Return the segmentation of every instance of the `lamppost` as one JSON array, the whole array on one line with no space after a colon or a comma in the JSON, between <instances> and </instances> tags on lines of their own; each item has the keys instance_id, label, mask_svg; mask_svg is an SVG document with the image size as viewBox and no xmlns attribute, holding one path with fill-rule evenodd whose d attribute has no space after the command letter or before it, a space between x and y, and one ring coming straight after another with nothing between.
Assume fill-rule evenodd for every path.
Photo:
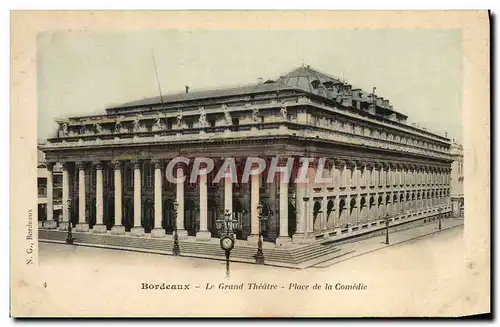
<instances>
[{"instance_id":1,"label":"lamppost","mask_svg":"<svg viewBox=\"0 0 500 327\"><path fill-rule=\"evenodd\" d=\"M388 214L390 213L386 213L385 218L384 216L386 228L386 237L385 244L389 245L389 229L390 217L392 217Z\"/></svg>"},{"instance_id":2,"label":"lamppost","mask_svg":"<svg viewBox=\"0 0 500 327\"><path fill-rule=\"evenodd\" d=\"M178 208L179 206L176 200L173 204L174 216L174 239L172 251L172 255L177 256L181 255L180 254L180 251L178 235L177 230L177 222Z\"/></svg>"},{"instance_id":3,"label":"lamppost","mask_svg":"<svg viewBox=\"0 0 500 327\"><path fill-rule=\"evenodd\" d=\"M441 206L439 209L438 207L438 230L441 230L442 229L441 218L441 213L443 209Z\"/></svg>"},{"instance_id":4,"label":"lamppost","mask_svg":"<svg viewBox=\"0 0 500 327\"><path fill-rule=\"evenodd\" d=\"M225 212L220 219L216 220L216 228L220 234L220 243L221 249L225 252L226 264L226 277L230 277L230 270L229 263L230 253L234 246L235 242L234 235L234 231L237 227L238 221L232 218L232 213L227 208Z\"/></svg>"},{"instance_id":5,"label":"lamppost","mask_svg":"<svg viewBox=\"0 0 500 327\"><path fill-rule=\"evenodd\" d=\"M264 224L266 220L267 219L262 216L262 208L263 208L261 204L259 204L257 208L258 209L259 229L259 233L258 246L256 254L254 256L256 265L257 264L264 264L265 262L265 258L263 252L262 246L263 246L262 240L262 236L263 222Z\"/></svg>"},{"instance_id":6,"label":"lamppost","mask_svg":"<svg viewBox=\"0 0 500 327\"><path fill-rule=\"evenodd\" d=\"M74 240L74 239L72 236L72 231L71 212L71 205L72 207L71 199L69 199L67 200L68 212L68 224L67 233L66 244L73 244Z\"/></svg>"}]
</instances>

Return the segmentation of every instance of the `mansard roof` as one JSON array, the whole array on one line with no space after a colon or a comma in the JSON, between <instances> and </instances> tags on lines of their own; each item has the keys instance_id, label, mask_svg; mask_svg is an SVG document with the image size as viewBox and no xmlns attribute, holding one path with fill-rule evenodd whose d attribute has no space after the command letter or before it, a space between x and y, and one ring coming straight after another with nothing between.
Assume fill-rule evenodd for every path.
<instances>
[{"instance_id":1,"label":"mansard roof","mask_svg":"<svg viewBox=\"0 0 500 327\"><path fill-rule=\"evenodd\" d=\"M235 86L226 88L212 89L208 90L192 91L166 95L158 96L138 100L107 108L112 109L128 107L146 106L149 105L160 104L163 97L163 102L167 103L187 101L213 98L222 97L226 97L260 93L273 92L278 91L289 90L304 91L298 88L289 86L284 84L275 82L271 80L269 80L264 83L257 83L239 86Z\"/></svg>"},{"instance_id":2,"label":"mansard roof","mask_svg":"<svg viewBox=\"0 0 500 327\"><path fill-rule=\"evenodd\" d=\"M286 90L291 91L305 92L319 96L328 97L325 92L319 93L317 89L323 89L335 85L347 86L353 91L362 91L355 95L362 101L367 103L372 102L371 97L371 92L364 91L358 88L354 88L340 79L318 71L308 65L299 67L282 76L277 79L267 79L265 82L249 84L240 86L224 87L213 89L184 92L146 98L108 107L106 111L111 112L117 109L123 109L136 107L157 105L163 103L167 104L188 101L192 101L227 97L251 95L261 93L266 93ZM387 114L396 113L398 117L407 118L407 116L392 109L392 106L388 107L384 106L383 111ZM378 100L383 99L378 96Z\"/></svg>"}]
</instances>

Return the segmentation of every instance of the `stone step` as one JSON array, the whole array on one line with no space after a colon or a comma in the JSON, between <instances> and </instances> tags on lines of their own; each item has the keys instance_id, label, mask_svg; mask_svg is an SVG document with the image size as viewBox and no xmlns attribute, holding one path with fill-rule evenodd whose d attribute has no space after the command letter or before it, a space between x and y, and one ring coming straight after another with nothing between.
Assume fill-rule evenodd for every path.
<instances>
[{"instance_id":1,"label":"stone step","mask_svg":"<svg viewBox=\"0 0 500 327\"><path fill-rule=\"evenodd\" d=\"M88 233L75 233L72 234L77 243L106 245L116 247L146 249L169 252L173 246L173 240L165 239L135 238L137 237L124 236L104 235ZM312 244L309 246L305 246L294 248L264 249L264 253L267 260L292 264L296 264L336 252L339 250L330 245ZM224 251L220 248L218 244L210 243L202 243L179 241L181 252L219 257L224 257ZM231 256L241 258L248 260L252 260L256 251L256 247L238 246L233 249ZM39 230L39 236L41 239L65 241L67 233L63 231L47 230Z\"/></svg>"}]
</instances>

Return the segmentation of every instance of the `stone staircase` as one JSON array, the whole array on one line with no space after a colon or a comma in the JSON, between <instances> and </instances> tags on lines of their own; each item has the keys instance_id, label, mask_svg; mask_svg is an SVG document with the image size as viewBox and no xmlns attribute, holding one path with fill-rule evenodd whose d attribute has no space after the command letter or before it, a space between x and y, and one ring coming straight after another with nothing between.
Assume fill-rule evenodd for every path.
<instances>
[{"instance_id":1,"label":"stone staircase","mask_svg":"<svg viewBox=\"0 0 500 327\"><path fill-rule=\"evenodd\" d=\"M323 244L317 242L296 247L284 248L263 248L267 265L301 269L346 254L346 251L339 248L331 244ZM73 235L75 245L82 245L131 250L164 254L170 254L173 246L173 240L168 238L161 239L142 237L135 237L127 235L94 234L90 232L74 232ZM225 258L224 252L220 247L218 243L210 242L180 241L181 256L197 257L221 260ZM235 261L253 263L256 247L236 245L231 252L231 261ZM67 233L63 231L53 230L39 229L38 237L40 241L59 242L64 243L66 238Z\"/></svg>"}]
</instances>

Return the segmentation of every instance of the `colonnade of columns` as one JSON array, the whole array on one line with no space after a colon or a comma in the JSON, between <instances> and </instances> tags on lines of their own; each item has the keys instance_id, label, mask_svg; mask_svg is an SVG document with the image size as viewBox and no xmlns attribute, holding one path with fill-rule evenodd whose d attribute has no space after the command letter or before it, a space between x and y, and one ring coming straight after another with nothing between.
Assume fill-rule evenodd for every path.
<instances>
[{"instance_id":1,"label":"colonnade of columns","mask_svg":"<svg viewBox=\"0 0 500 327\"><path fill-rule=\"evenodd\" d=\"M422 165L414 165L334 159L328 161L325 175L332 178L330 183L314 184L317 166L317 162L310 162L307 168L308 182L294 184L295 197L289 194L289 181L285 178L290 172L284 160L280 161L278 192L279 196L279 229L276 244L281 245L290 242L288 220L288 204L290 199L295 206L296 215L294 240L301 241L314 231L340 227L344 224L352 225L379 217L387 212L393 213L397 210L408 210L414 207L431 206L443 202L437 197L438 192L443 192L440 197L448 196L449 176L449 169ZM167 161L159 160L151 160L154 167L154 225L151 233L152 237L164 237L166 233L162 225L162 184L167 171L163 168ZM140 236L145 234L141 218L142 214L141 161L133 161L133 225L130 231L131 235ZM122 224L123 206L122 173L123 161L113 161L114 191L114 224L111 230L112 234L125 234L125 228ZM201 241L210 239L212 235L207 226L208 209L207 174L206 167L202 167L197 185L199 193L199 229L195 237ZM259 212L261 177L258 172L251 173L250 202L250 234L246 240L250 243L257 243L259 233ZM75 167L75 177L78 176L78 223L75 228L79 231L88 231L90 226L86 222L86 194L85 174L87 167L84 162L76 162ZM107 230L103 220L104 197L103 172L103 162L96 162L95 169L96 223L91 231L104 234ZM175 198L178 206L176 223L179 239L187 238L187 232L184 225L185 199L184 181L177 180ZM66 228L69 220L70 178L66 162L63 166L63 188L62 192L63 216L60 228ZM224 209L233 212L233 189L230 176L222 180L224 187ZM47 180L48 207L52 205L52 174L50 169ZM174 175L180 180L185 174L185 168L178 163L174 168ZM336 213L334 219L329 216L332 211ZM314 209L319 201L320 209ZM48 220L53 220L53 216L48 216Z\"/></svg>"},{"instance_id":2,"label":"colonnade of columns","mask_svg":"<svg viewBox=\"0 0 500 327\"><path fill-rule=\"evenodd\" d=\"M151 232L152 237L164 237L166 233L162 226L162 188L163 178L167 172L163 168L164 164L163 160L152 160L154 167L154 227ZM197 184L199 196L199 229L196 234L196 239L201 241L210 240L211 233L208 229L207 222L208 210L207 206L208 200L207 175L206 167L201 167ZM141 161L133 161L133 226L130 231L130 235L141 236L145 234L141 219L142 214ZM111 230L111 234L125 234L125 228L122 224L123 205L122 174L123 162L112 161L114 181L114 224ZM251 176L250 234L247 239L252 244L258 242L259 228L259 214L258 209L260 201L260 190L261 176L256 170ZM174 174L177 179L175 199L178 206L176 224L177 232L181 240L187 238L187 232L184 225L185 193L183 177L189 178L185 173L185 168L178 163L174 168ZM106 233L107 229L104 223L103 216L104 201L103 162L98 162L91 166L95 169L96 175L95 181L96 217L95 224L91 230L95 233ZM83 162L76 162L75 167L75 173L78 177L78 223L76 227L76 231L89 231L89 225L86 221L86 192L85 173L88 166ZM69 208L70 198L70 176L67 163L63 163L63 214L60 229L66 229L68 224L70 212ZM280 211L280 227L279 238L283 243L290 239L288 235L288 206L286 205ZM227 177L223 180L224 190L224 209L232 213L232 204L233 190L231 178ZM283 181L280 190L280 196L284 203L288 204L288 184ZM51 185L50 177L47 183ZM257 169L256 165L253 169Z\"/></svg>"}]
</instances>

